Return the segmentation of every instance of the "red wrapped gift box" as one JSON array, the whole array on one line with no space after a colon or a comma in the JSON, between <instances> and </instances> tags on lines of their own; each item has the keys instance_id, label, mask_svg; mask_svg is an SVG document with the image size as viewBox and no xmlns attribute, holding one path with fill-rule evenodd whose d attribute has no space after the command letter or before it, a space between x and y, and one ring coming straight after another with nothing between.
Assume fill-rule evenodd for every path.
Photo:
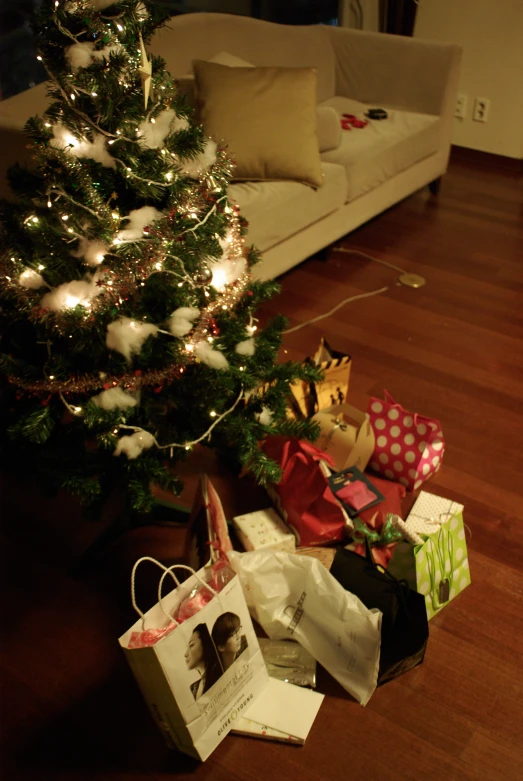
<instances>
[{"instance_id":1,"label":"red wrapped gift box","mask_svg":"<svg viewBox=\"0 0 523 781\"><path fill-rule=\"evenodd\" d=\"M276 461L283 470L283 477L279 483L269 488L271 495L284 519L296 536L297 546L316 546L342 540L345 535L345 527L349 521L348 517L328 485L327 478L321 466L322 461L332 466L330 457L306 441L281 436L267 438L262 446L266 455Z\"/></svg>"}]
</instances>

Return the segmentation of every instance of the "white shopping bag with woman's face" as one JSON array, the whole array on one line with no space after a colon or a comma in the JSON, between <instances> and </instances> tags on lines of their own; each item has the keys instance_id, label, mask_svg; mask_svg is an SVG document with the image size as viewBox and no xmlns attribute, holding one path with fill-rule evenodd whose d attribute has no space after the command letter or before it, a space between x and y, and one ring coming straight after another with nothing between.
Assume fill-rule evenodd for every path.
<instances>
[{"instance_id":1,"label":"white shopping bag with woman's face","mask_svg":"<svg viewBox=\"0 0 523 781\"><path fill-rule=\"evenodd\" d=\"M176 565L169 569L152 559L146 557L135 564L132 575L132 595L133 605L141 617L119 640L151 713L169 745L204 761L267 686L268 676L239 580L232 570L220 564L197 571L183 565ZM144 615L136 605L134 582L137 565L146 560L153 562L164 570L159 582L159 602ZM173 577L177 588L161 598L162 582ZM180 585L175 575L176 569L189 570L191 576Z\"/></svg>"}]
</instances>

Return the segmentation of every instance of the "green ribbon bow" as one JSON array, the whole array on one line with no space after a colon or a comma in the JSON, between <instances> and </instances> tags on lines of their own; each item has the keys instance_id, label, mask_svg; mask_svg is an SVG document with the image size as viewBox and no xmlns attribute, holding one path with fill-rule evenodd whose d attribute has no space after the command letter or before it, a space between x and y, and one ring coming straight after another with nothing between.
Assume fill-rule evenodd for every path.
<instances>
[{"instance_id":1,"label":"green ribbon bow","mask_svg":"<svg viewBox=\"0 0 523 781\"><path fill-rule=\"evenodd\" d=\"M380 531L370 528L358 518L353 518L354 527L353 538L363 542L367 538L371 546L386 546L404 539L402 533L394 525L392 520L393 514L388 513Z\"/></svg>"}]
</instances>

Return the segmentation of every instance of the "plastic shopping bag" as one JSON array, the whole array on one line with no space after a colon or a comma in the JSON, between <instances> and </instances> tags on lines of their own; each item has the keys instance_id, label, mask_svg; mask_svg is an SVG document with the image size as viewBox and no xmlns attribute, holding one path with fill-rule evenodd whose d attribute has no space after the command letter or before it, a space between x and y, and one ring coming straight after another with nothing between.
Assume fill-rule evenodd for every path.
<instances>
[{"instance_id":1,"label":"plastic shopping bag","mask_svg":"<svg viewBox=\"0 0 523 781\"><path fill-rule=\"evenodd\" d=\"M362 706L368 702L377 685L380 654L382 613L376 609L368 609L359 598L345 590L317 559L297 554L260 550L244 553L232 552L228 554L232 568L238 573L252 617L259 623L271 639L295 638Z\"/></svg>"}]
</instances>

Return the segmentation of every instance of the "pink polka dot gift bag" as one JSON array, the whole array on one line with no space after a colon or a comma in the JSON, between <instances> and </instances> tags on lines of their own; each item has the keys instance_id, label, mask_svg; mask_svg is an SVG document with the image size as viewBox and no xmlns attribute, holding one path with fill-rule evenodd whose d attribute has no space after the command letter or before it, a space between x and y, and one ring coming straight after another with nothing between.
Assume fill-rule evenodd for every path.
<instances>
[{"instance_id":1,"label":"pink polka dot gift bag","mask_svg":"<svg viewBox=\"0 0 523 781\"><path fill-rule=\"evenodd\" d=\"M375 448L369 464L370 469L387 478L401 483L411 490L417 490L430 476L438 471L441 465L445 446L440 421L404 410L402 406L394 401L388 392L384 391L384 401L374 397L369 400L368 411L371 425L375 435Z\"/></svg>"}]
</instances>

